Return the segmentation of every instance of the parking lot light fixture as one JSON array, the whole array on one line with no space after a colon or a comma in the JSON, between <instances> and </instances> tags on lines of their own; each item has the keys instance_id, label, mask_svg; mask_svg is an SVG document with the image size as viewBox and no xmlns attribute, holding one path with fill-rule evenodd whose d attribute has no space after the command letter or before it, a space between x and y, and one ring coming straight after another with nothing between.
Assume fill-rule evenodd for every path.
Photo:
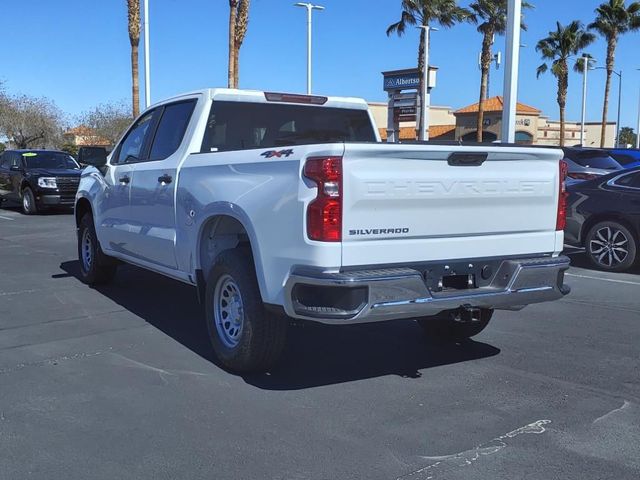
<instances>
[{"instance_id":1,"label":"parking lot light fixture","mask_svg":"<svg viewBox=\"0 0 640 480\"><path fill-rule=\"evenodd\" d=\"M522 0L508 0L508 6L506 40L506 55L505 70L503 115L501 141L504 143L515 143L515 135L516 111L518 85L518 75L520 48Z\"/></svg>"},{"instance_id":2,"label":"parking lot light fixture","mask_svg":"<svg viewBox=\"0 0 640 480\"><path fill-rule=\"evenodd\" d=\"M320 5L316 5L309 2L299 2L294 4L294 6L303 7L307 9L307 94L312 94L312 11L317 10L321 11L325 9L325 7Z\"/></svg>"}]
</instances>

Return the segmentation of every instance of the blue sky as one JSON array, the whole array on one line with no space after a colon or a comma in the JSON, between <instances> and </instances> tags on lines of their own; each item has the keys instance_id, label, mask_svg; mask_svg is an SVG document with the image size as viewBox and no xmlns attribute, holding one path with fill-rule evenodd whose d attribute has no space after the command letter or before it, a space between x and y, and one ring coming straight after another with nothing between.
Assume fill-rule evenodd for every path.
<instances>
[{"instance_id":1,"label":"blue sky","mask_svg":"<svg viewBox=\"0 0 640 480\"><path fill-rule=\"evenodd\" d=\"M0 75L8 92L47 96L52 99L68 114L77 114L99 103L130 99L129 45L126 21L126 0L20 0L3 0L3 51ZM357 96L372 100L385 100L380 71L410 67L416 64L418 31L411 31L403 38L385 36L386 27L399 18L400 0L322 0L327 10L314 14L314 93ZM150 0L152 101L181 92L209 86L226 86L228 0ZM292 7L294 0L252 0L250 27L241 55L240 87L282 91L303 91L306 87L306 26L304 9ZM523 33L519 100L537 107L553 118L558 118L554 78L549 74L536 81L535 69L541 62L534 45L559 21L566 23L574 19L590 22L599 0L532 0L537 9L527 12L528 31ZM438 87L433 93L433 103L458 108L477 101L479 80L477 60L481 37L472 25L463 25L433 33L432 63L440 68ZM618 49L617 68L624 70L623 125L635 125L640 87L639 32L623 37ZM605 71L594 71L590 76L588 120L600 120ZM581 76L573 74L570 80L568 119L578 120L580 115ZM503 70L492 72L491 95L501 94ZM600 40L587 50L603 65L605 52L604 42ZM504 38L498 38L495 48L504 51ZM615 120L615 95L609 119Z\"/></svg>"}]
</instances>

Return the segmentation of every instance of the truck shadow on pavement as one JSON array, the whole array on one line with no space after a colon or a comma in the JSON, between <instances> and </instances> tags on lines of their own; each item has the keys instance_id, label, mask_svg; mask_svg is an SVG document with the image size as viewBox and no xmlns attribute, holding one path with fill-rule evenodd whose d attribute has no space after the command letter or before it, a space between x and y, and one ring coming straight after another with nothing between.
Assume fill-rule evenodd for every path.
<instances>
[{"instance_id":1,"label":"truck shadow on pavement","mask_svg":"<svg viewBox=\"0 0 640 480\"><path fill-rule=\"evenodd\" d=\"M246 382L259 388L270 390L295 390L390 375L395 375L407 378L420 378L424 369L494 356L500 353L500 349L488 344L476 341L445 345L428 342L418 325L412 321L398 321L364 325L330 326L309 322L292 321L284 354L278 366L268 373L241 376ZM209 346L203 312L197 301L195 288L136 267L124 265L119 270L114 283L94 289L130 312L136 315L200 356L219 366ZM59 266L68 275L54 275L54 279L69 276L79 278L79 261L65 261Z\"/></svg>"}]
</instances>

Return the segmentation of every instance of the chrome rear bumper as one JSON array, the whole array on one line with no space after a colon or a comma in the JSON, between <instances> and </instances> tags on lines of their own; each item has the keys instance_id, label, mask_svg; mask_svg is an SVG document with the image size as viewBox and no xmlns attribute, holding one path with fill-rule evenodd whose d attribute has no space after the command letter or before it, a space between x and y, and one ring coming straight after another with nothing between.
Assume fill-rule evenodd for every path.
<instances>
[{"instance_id":1,"label":"chrome rear bumper","mask_svg":"<svg viewBox=\"0 0 640 480\"><path fill-rule=\"evenodd\" d=\"M285 311L291 317L333 324L348 324L412 318L437 314L442 311L464 307L472 307L511 310L518 310L527 305L560 299L571 291L564 283L564 273L569 267L570 261L566 256L508 260L503 261L489 285L484 287L435 293L428 289L420 271L410 268L398 268L338 273L330 273L307 268L295 270L290 276L285 286ZM345 308L307 306L300 302L298 292L300 287L305 288L307 297L313 297L314 288L319 297L327 291L344 298L343 293L350 295L351 307ZM360 298L355 305L353 298Z\"/></svg>"}]
</instances>

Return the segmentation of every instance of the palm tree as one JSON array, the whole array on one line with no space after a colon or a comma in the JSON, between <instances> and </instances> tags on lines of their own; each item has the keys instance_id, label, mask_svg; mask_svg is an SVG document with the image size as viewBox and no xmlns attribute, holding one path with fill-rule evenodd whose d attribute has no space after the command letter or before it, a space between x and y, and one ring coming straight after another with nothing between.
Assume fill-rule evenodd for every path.
<instances>
[{"instance_id":1,"label":"palm tree","mask_svg":"<svg viewBox=\"0 0 640 480\"><path fill-rule=\"evenodd\" d=\"M234 88L239 88L239 53L247 32L249 12L250 0L240 0L237 11L234 38Z\"/></svg>"},{"instance_id":2,"label":"palm tree","mask_svg":"<svg viewBox=\"0 0 640 480\"><path fill-rule=\"evenodd\" d=\"M140 4L139 0L127 0L128 14L128 30L131 47L131 60L132 82L132 112L134 117L139 116L139 65L138 54L140 34Z\"/></svg>"},{"instance_id":3,"label":"palm tree","mask_svg":"<svg viewBox=\"0 0 640 480\"><path fill-rule=\"evenodd\" d=\"M475 23L481 22L476 29L483 35L482 48L480 60L481 76L479 107L477 122L477 142L483 142L484 113L485 101L487 97L489 74L492 58L492 47L496 35L504 35L506 31L507 13L507 0L477 0L469 6L472 13L471 19ZM532 5L525 1L521 4L523 8L532 8ZM521 28L526 31L526 25L522 21Z\"/></svg>"},{"instance_id":4,"label":"palm tree","mask_svg":"<svg viewBox=\"0 0 640 480\"><path fill-rule=\"evenodd\" d=\"M640 2L634 1L627 8L625 0L609 0L596 8L596 20L587 27L594 30L607 40L606 73L607 71L603 109L601 139L601 148L605 146L605 139L606 129L612 73L613 73L615 64L615 55L619 36L633 30L640 29Z\"/></svg>"},{"instance_id":5,"label":"palm tree","mask_svg":"<svg viewBox=\"0 0 640 480\"><path fill-rule=\"evenodd\" d=\"M234 84L236 67L235 62L235 42L236 34L235 34L239 0L229 0L230 13L229 16L229 25L228 48L228 88L235 88Z\"/></svg>"},{"instance_id":6,"label":"palm tree","mask_svg":"<svg viewBox=\"0 0 640 480\"><path fill-rule=\"evenodd\" d=\"M471 20L471 14L468 10L457 5L457 0L402 0L401 5L401 19L388 27L386 32L388 37L395 32L399 37L405 34L407 26L420 26L425 27L435 23L443 27L448 28L459 22ZM420 73L420 78L423 79L424 69L424 53L426 38L426 33L425 29L421 29L420 41L418 52L418 69ZM422 102L421 94L422 89L421 87L419 94ZM418 124L418 129L422 126Z\"/></svg>"},{"instance_id":7,"label":"palm tree","mask_svg":"<svg viewBox=\"0 0 640 480\"><path fill-rule=\"evenodd\" d=\"M585 30L583 24L579 21L574 21L565 27L558 22L556 31L550 31L549 36L539 41L536 47L536 51L540 52L543 60L551 62L550 70L557 80L557 100L560 110L560 146L564 146L565 132L565 112L567 92L569 83L569 71L568 62L571 57L576 55L582 50L595 41L595 35ZM538 77L550 69L546 62L538 66L537 73Z\"/></svg>"}]
</instances>

